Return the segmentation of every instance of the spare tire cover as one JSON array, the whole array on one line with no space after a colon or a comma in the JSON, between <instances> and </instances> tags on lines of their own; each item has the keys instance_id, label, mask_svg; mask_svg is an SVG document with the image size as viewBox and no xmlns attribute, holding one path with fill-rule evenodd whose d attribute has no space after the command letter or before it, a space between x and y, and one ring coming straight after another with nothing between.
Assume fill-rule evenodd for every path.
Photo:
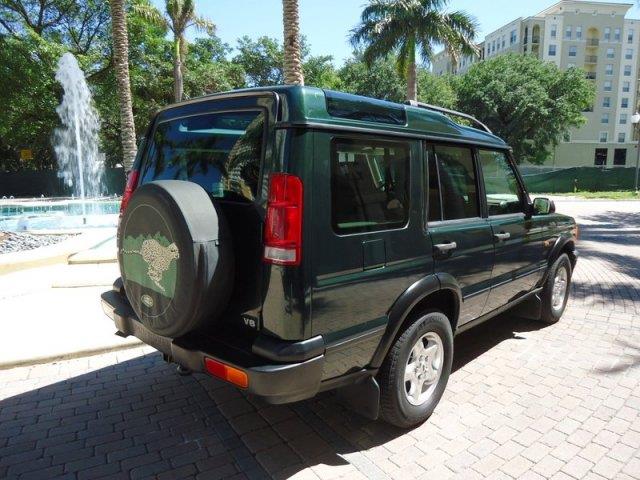
<instances>
[{"instance_id":1,"label":"spare tire cover","mask_svg":"<svg viewBox=\"0 0 640 480\"><path fill-rule=\"evenodd\" d=\"M178 337L214 321L226 306L233 281L233 254L230 234L223 217L203 188L195 183L175 180L163 180L145 184L136 189L121 220L118 235L118 258L125 291L133 309L142 323L153 332L161 336Z\"/></svg>"}]
</instances>

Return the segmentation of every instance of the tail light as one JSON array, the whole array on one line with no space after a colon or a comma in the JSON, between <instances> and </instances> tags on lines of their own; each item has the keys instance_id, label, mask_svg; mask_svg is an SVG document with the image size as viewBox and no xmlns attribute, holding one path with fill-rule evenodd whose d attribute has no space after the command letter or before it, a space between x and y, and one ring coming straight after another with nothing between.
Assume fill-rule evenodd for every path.
<instances>
[{"instance_id":1,"label":"tail light","mask_svg":"<svg viewBox=\"0 0 640 480\"><path fill-rule=\"evenodd\" d=\"M129 202L138 184L139 176L139 170L131 170L128 174L126 184L121 203L120 210L120 216L124 213Z\"/></svg>"},{"instance_id":2,"label":"tail light","mask_svg":"<svg viewBox=\"0 0 640 480\"><path fill-rule=\"evenodd\" d=\"M269 263L281 265L299 265L301 258L303 201L303 185L301 179L293 175L279 173L271 174L269 186L269 193L265 223L264 240L264 260Z\"/></svg>"}]
</instances>

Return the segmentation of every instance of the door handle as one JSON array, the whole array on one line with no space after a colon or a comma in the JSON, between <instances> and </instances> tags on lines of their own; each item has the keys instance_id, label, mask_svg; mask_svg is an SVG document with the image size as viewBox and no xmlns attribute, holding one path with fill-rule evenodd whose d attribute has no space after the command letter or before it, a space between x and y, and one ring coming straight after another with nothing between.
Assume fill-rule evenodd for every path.
<instances>
[{"instance_id":1,"label":"door handle","mask_svg":"<svg viewBox=\"0 0 640 480\"><path fill-rule=\"evenodd\" d=\"M501 241L506 240L510 238L510 233L506 232L502 232L500 233L494 234L494 236L496 239Z\"/></svg>"},{"instance_id":2,"label":"door handle","mask_svg":"<svg viewBox=\"0 0 640 480\"><path fill-rule=\"evenodd\" d=\"M457 247L457 243L455 242L448 242L450 243L435 244L434 247L439 253L446 253L456 249Z\"/></svg>"}]
</instances>

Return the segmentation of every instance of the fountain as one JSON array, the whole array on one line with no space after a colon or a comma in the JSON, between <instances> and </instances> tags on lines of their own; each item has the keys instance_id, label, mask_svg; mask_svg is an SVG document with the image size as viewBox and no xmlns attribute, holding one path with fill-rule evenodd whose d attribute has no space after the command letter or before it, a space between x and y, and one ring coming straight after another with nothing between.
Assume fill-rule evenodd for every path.
<instances>
[{"instance_id":1,"label":"fountain","mask_svg":"<svg viewBox=\"0 0 640 480\"><path fill-rule=\"evenodd\" d=\"M83 223L86 223L86 199L100 196L104 169L103 155L99 153L98 142L99 119L93 104L91 94L83 73L75 57L70 53L65 53L59 61L55 78L63 86L64 94L61 103L56 109L63 126L54 131L54 147L59 167L59 176L64 180L65 184L73 189L73 197L79 197L82 205Z\"/></svg>"}]
</instances>

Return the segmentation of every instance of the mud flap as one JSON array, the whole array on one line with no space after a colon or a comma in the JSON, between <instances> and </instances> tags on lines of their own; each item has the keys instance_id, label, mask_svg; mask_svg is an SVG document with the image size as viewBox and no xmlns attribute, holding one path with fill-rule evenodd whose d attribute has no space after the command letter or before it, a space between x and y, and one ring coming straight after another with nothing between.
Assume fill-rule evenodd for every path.
<instances>
[{"instance_id":1,"label":"mud flap","mask_svg":"<svg viewBox=\"0 0 640 480\"><path fill-rule=\"evenodd\" d=\"M380 404L380 388L374 377L370 376L357 383L343 387L337 390L338 397L343 404L351 410L371 420L377 420L379 416Z\"/></svg>"}]
</instances>

